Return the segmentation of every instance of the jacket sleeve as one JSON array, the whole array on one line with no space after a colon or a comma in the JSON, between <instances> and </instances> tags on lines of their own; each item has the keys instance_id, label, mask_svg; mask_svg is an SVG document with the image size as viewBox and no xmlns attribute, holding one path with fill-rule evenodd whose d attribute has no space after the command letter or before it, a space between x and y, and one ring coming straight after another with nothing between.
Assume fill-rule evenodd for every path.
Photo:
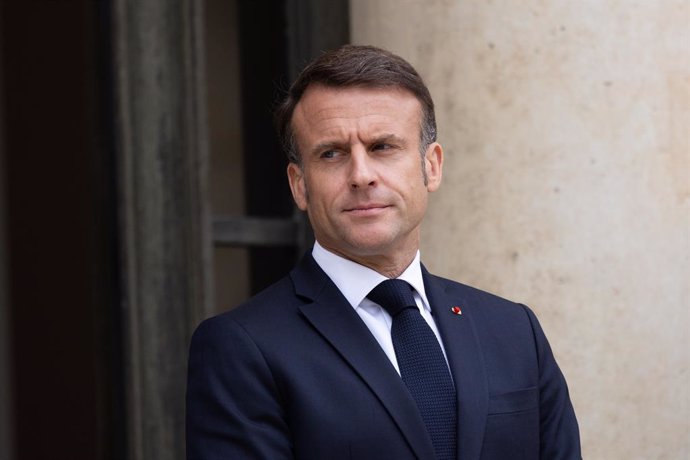
<instances>
[{"instance_id":1,"label":"jacket sleeve","mask_svg":"<svg viewBox=\"0 0 690 460\"><path fill-rule=\"evenodd\" d=\"M194 333L190 348L188 370L186 428L187 460L213 460L241 458L270 459L280 460L293 458L289 433L277 388L269 367L260 350L242 326L226 315L204 321Z\"/></svg>"},{"instance_id":2,"label":"jacket sleeve","mask_svg":"<svg viewBox=\"0 0 690 460\"><path fill-rule=\"evenodd\" d=\"M533 312L529 308L525 307L533 330L538 357L539 373L540 415L540 458L546 460L581 460L579 429L565 379L556 362L549 344L539 323Z\"/></svg>"}]
</instances>

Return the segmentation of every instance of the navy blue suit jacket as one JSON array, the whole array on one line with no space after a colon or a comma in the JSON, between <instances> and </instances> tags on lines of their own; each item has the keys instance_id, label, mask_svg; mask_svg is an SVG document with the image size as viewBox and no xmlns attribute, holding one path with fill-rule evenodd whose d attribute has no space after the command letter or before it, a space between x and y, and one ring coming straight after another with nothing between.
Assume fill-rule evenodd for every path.
<instances>
[{"instance_id":1,"label":"navy blue suit jacket","mask_svg":"<svg viewBox=\"0 0 690 460\"><path fill-rule=\"evenodd\" d=\"M400 377L362 320L311 256L306 256L290 275L232 311L202 322L193 336L190 352L187 397L187 459L192 460L263 459L335 460L434 459L433 448L415 404ZM535 315L526 307L461 284L434 276L423 269L425 289L443 341L457 391L458 409L458 460L580 459L578 427L565 382ZM462 308L462 316L450 312L455 305Z\"/></svg>"}]
</instances>

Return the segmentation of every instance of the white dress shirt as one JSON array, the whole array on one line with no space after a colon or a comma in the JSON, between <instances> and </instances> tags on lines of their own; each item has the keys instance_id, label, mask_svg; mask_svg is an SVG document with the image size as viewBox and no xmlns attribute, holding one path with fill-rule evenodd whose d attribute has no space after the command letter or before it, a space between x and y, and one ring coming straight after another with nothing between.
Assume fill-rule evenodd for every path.
<instances>
[{"instance_id":1,"label":"white dress shirt","mask_svg":"<svg viewBox=\"0 0 690 460\"><path fill-rule=\"evenodd\" d=\"M317 241L314 245L312 254L316 262L330 278L364 322L383 350L397 371L400 373L391 337L392 318L386 310L366 297L377 285L388 278L369 268L346 259L331 252L322 247ZM421 314L435 334L445 357L445 350L433 317L425 291L420 264L420 254L418 250L415 257L411 263L398 278L407 282L414 288L414 297Z\"/></svg>"}]
</instances>

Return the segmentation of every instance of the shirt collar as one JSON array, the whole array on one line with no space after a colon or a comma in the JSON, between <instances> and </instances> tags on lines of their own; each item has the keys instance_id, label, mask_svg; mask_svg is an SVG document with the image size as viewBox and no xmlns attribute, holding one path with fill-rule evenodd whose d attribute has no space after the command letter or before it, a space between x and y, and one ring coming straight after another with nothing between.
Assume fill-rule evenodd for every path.
<instances>
[{"instance_id":1,"label":"shirt collar","mask_svg":"<svg viewBox=\"0 0 690 460\"><path fill-rule=\"evenodd\" d=\"M316 241L312 251L312 255L317 263L338 288L353 308L357 309L370 291L380 283L388 278L369 268L335 254L325 249ZM426 310L430 311L428 300L426 296L421 269L419 249L413 260L398 278L408 282L418 293Z\"/></svg>"}]
</instances>

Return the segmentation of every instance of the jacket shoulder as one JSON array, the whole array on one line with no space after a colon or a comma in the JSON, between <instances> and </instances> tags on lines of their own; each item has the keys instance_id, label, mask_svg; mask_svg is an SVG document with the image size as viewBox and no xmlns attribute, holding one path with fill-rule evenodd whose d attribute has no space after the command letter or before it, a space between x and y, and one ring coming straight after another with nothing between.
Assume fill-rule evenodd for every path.
<instances>
[{"instance_id":1,"label":"jacket shoulder","mask_svg":"<svg viewBox=\"0 0 690 460\"><path fill-rule=\"evenodd\" d=\"M477 327L481 328L486 327L508 331L518 328L530 331L537 320L534 314L528 306L502 297L493 293L452 280L434 275L429 275L429 284L434 286L436 290L442 290L448 299L452 299L466 312L471 315Z\"/></svg>"},{"instance_id":2,"label":"jacket shoulder","mask_svg":"<svg viewBox=\"0 0 690 460\"><path fill-rule=\"evenodd\" d=\"M261 291L238 305L204 320L201 324L205 327L212 327L231 322L245 325L249 325L255 322L265 322L268 318L273 318L273 322L290 313L294 313L298 306L304 303L295 294L293 284L288 275L267 288Z\"/></svg>"},{"instance_id":3,"label":"jacket shoulder","mask_svg":"<svg viewBox=\"0 0 690 460\"><path fill-rule=\"evenodd\" d=\"M461 297L467 301L488 308L499 308L516 309L521 310L527 307L523 304L505 298L493 293L453 280L435 275L429 274L429 278L437 287L441 287L448 295Z\"/></svg>"}]
</instances>

